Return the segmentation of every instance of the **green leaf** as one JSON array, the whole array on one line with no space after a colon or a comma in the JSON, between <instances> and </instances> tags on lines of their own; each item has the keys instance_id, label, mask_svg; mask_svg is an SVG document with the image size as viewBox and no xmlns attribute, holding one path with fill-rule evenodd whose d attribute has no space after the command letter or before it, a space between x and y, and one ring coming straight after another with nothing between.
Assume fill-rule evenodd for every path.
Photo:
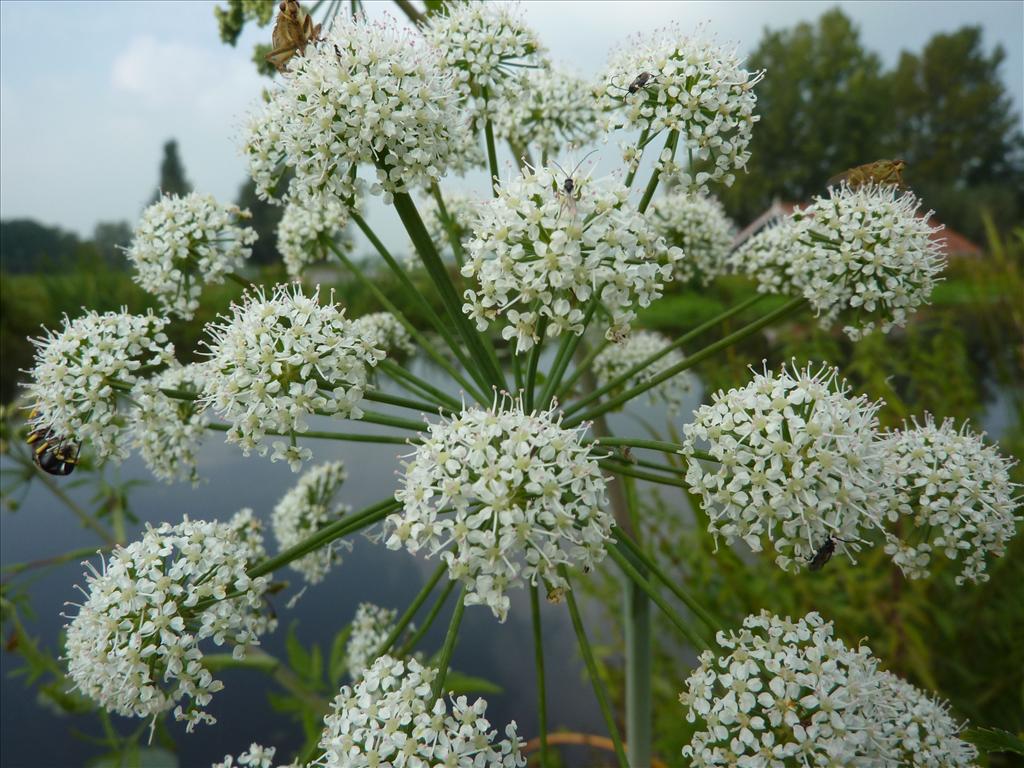
<instances>
[{"instance_id":1,"label":"green leaf","mask_svg":"<svg viewBox=\"0 0 1024 768\"><path fill-rule=\"evenodd\" d=\"M312 665L312 660L309 653L303 647L296 635L297 622L293 622L289 627L286 639L286 648L289 664L297 674L307 679Z\"/></svg>"},{"instance_id":2,"label":"green leaf","mask_svg":"<svg viewBox=\"0 0 1024 768\"><path fill-rule=\"evenodd\" d=\"M988 753L999 752L1012 752L1024 756L1024 740L1017 736L1007 731L995 728L983 728L979 727L965 730L961 735L965 740L971 742L981 750Z\"/></svg>"},{"instance_id":3,"label":"green leaf","mask_svg":"<svg viewBox=\"0 0 1024 768\"><path fill-rule=\"evenodd\" d=\"M503 688L495 683L487 679L458 672L450 669L445 681L445 688L456 694L476 693L487 694L499 694L503 692Z\"/></svg>"},{"instance_id":4,"label":"green leaf","mask_svg":"<svg viewBox=\"0 0 1024 768\"><path fill-rule=\"evenodd\" d=\"M348 639L351 633L351 624L337 633L333 639L330 654L328 668L328 678L331 685L332 689L337 689L342 677L347 670L347 664L346 647Z\"/></svg>"}]
</instances>

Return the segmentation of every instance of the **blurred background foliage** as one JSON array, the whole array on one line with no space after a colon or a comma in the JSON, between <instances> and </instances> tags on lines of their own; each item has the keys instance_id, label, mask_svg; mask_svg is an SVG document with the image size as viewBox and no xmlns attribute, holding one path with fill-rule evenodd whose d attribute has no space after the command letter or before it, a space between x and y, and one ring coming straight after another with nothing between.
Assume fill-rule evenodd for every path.
<instances>
[{"instance_id":1,"label":"blurred background foliage","mask_svg":"<svg viewBox=\"0 0 1024 768\"><path fill-rule=\"evenodd\" d=\"M914 315L907 328L852 344L838 331L822 332L810 316L750 339L700 368L707 393L745 383L751 365L777 366L788 360L826 360L840 367L856 391L887 401L879 417L887 427L927 411L995 427L1004 453L1024 457L1024 137L999 72L1005 54L999 47L987 51L977 26L934 36L920 52L905 52L891 70L863 45L852 19L836 8L812 23L765 32L748 65L767 69L771 75L757 87L760 121L754 134L749 172L721 197L741 228L778 200L800 203L823 191L826 180L843 169L880 158L899 157L909 162L904 178L941 220L981 245L984 255L953 260L929 307ZM729 627L762 608L795 616L815 609L837 622L839 634L852 643L864 637L890 668L949 699L957 717L1019 733L1024 729L1024 537L1017 537L1006 556L993 564L987 585L958 587L940 567L929 581L905 582L877 549L854 565L837 556L821 572L787 576L769 560L714 547L702 525L679 526L680 502L648 494L643 543ZM132 238L128 222L101 222L89 239L29 220L0 221L0 345L3 349L0 391L4 403L14 398L20 370L31 366L32 346L27 339L81 306L102 311L126 306L136 313L156 306L132 281L120 249ZM670 765L681 765L679 751L690 735L676 698L694 654L666 626L656 633L657 754ZM752 294L753 286L741 278L723 278L706 290L676 283L665 298L641 314L639 325L677 335ZM264 284L286 279L273 236L281 210L257 200L250 182L241 186L236 203L251 210L259 236L252 267ZM196 349L202 326L228 307L241 289L229 284L207 288L195 319L172 327L172 339L184 363ZM328 272L311 282L334 283L335 296L354 317L380 308L358 283ZM175 141L168 140L154 193L191 189ZM612 633L620 631L621 585L611 574L588 581L605 608ZM622 702L621 637L603 648L604 674ZM727 332L765 312L777 298L769 297L721 330ZM380 289L395 296L389 273L370 268ZM234 3L244 17L260 4ZM1013 764L993 755L992 766Z\"/></svg>"}]
</instances>

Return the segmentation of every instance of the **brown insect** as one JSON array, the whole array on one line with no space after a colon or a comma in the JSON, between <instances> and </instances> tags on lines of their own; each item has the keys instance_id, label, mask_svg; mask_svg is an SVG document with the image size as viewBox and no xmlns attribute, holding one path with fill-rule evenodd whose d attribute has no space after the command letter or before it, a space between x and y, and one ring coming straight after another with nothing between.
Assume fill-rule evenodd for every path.
<instances>
[{"instance_id":1,"label":"brown insect","mask_svg":"<svg viewBox=\"0 0 1024 768\"><path fill-rule=\"evenodd\" d=\"M629 85L627 88L628 94L634 94L644 87L656 77L650 73L645 71L640 73Z\"/></svg>"},{"instance_id":2,"label":"brown insect","mask_svg":"<svg viewBox=\"0 0 1024 768\"><path fill-rule=\"evenodd\" d=\"M894 160L880 160L852 168L831 178L828 183L829 187L836 186L844 182L851 188L857 188L868 184L885 185L892 185L903 188L904 184L902 173L907 163L899 158Z\"/></svg>"},{"instance_id":3,"label":"brown insect","mask_svg":"<svg viewBox=\"0 0 1024 768\"><path fill-rule=\"evenodd\" d=\"M812 557L808 559L808 570L814 572L822 569L829 561L835 553L837 542L852 543L845 539L829 536Z\"/></svg>"},{"instance_id":4,"label":"brown insect","mask_svg":"<svg viewBox=\"0 0 1024 768\"><path fill-rule=\"evenodd\" d=\"M272 33L272 41L273 49L266 55L266 59L280 72L285 72L288 63L295 54L303 54L308 44L317 42L320 38L321 25L313 25L312 17L303 10L298 0L282 0Z\"/></svg>"}]
</instances>

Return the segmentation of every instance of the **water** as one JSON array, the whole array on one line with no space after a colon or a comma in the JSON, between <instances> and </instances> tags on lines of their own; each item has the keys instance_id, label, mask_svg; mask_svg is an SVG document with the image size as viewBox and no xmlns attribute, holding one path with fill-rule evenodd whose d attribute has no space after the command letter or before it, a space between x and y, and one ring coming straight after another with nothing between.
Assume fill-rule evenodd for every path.
<instances>
[{"instance_id":1,"label":"water","mask_svg":"<svg viewBox=\"0 0 1024 768\"><path fill-rule=\"evenodd\" d=\"M264 650L284 659L287 625L297 621L296 634L305 645L316 642L327 655L334 633L352 619L359 603L367 601L403 611L437 564L357 537L352 551L322 584L308 590L291 611L284 604L298 590L294 572L277 574L294 582L290 589L273 600L281 623L276 633L263 639ZM118 471L121 478L150 481L131 493L132 509L144 523L178 522L185 514L194 519L228 519L236 510L249 506L266 522L277 501L297 478L284 463L254 456L245 460L238 449L212 433L201 451L202 485L195 491L189 484L157 484L139 459L131 458ZM488 695L488 719L501 731L509 720L515 720L524 739L538 734L532 635L528 594L514 589L508 621L500 625L486 608L474 605L466 610L451 668L495 682L504 692ZM219 722L213 726L200 726L189 736L179 724L170 723L182 768L205 766L229 753L237 754L253 741L278 746L280 757L289 756L302 744L301 726L270 708L265 694L277 687L262 674L235 669L217 675L226 683L209 708ZM72 735L75 730L99 736L96 718L62 716L42 707L20 679L9 676L21 659L5 652L2 656L0 739L3 768L59 768L82 765L100 752L99 748ZM549 728L601 734L606 730L579 655L566 606L545 604L541 607L547 675ZM4 564L45 558L93 543L95 539L41 485L34 484L17 513L0 515L0 561ZM396 486L400 455L410 451L406 446L312 441L314 463L341 458L350 475L339 497L357 511L391 494ZM80 565L71 563L38 575L28 590L36 616L24 617L28 631L53 650L65 620L60 615L64 602L78 599L74 584L82 582ZM613 432L647 437L641 422L664 426L665 412L644 402L609 418ZM617 633L602 621L602 606L583 605L590 642L596 646L612 644ZM393 430L365 424L324 420L311 428L395 434ZM447 624L447 612L440 616L420 646L432 652L441 647ZM412 371L442 387L446 378L423 361L412 361ZM139 725L140 721L114 717L116 726L125 734ZM681 495L660 487L662 497L683 506ZM88 488L71 488L71 496L87 504ZM275 550L268 526L268 550ZM694 405L700 392L692 392Z\"/></svg>"}]
</instances>

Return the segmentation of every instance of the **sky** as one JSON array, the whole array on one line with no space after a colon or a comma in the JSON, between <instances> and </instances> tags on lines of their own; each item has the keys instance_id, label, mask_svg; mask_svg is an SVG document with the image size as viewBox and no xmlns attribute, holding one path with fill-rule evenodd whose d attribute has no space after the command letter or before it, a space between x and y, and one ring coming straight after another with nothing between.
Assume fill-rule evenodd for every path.
<instances>
[{"instance_id":1,"label":"sky","mask_svg":"<svg viewBox=\"0 0 1024 768\"><path fill-rule=\"evenodd\" d=\"M135 220L156 186L163 142L176 137L187 175L196 189L230 202L246 176L239 145L247 114L268 81L257 74L250 58L254 42L269 41L270 29L250 26L235 49L219 41L212 3L198 0L157 0L109 2L0 0L0 218L29 217L88 236L97 221ZM750 52L766 27L788 27L838 5L859 24L863 43L891 66L903 50L918 51L933 34L952 31L966 24L981 25L987 49L1001 43L1008 55L1002 73L1020 111L1024 98L1024 2L627 2L524 2L526 20L537 30L556 62L589 76L600 71L610 50L632 33L649 31L675 20L685 27L705 23L718 40L737 44L741 52ZM368 2L370 15L379 15L393 8L390 3Z\"/></svg>"}]
</instances>

